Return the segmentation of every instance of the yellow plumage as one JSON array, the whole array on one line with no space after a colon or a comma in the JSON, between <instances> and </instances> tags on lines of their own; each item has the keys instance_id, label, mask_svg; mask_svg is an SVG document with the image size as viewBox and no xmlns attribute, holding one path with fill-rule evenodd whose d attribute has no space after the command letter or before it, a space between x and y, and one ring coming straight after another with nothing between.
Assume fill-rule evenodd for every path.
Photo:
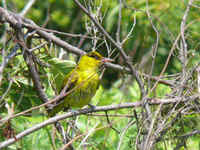
<instances>
[{"instance_id":1,"label":"yellow plumage","mask_svg":"<svg viewBox=\"0 0 200 150\"><path fill-rule=\"evenodd\" d=\"M87 54L82 56L78 64L75 69L74 69L68 74L66 76L64 80L62 88L66 87L66 91L64 92L69 92L69 94L63 99L59 101L50 113L50 116L52 116L63 109L64 108L80 108L84 106L89 104L92 98L95 94L98 88L100 79L99 78L100 69L103 63L108 61L97 52L91 52Z\"/></svg>"}]
</instances>

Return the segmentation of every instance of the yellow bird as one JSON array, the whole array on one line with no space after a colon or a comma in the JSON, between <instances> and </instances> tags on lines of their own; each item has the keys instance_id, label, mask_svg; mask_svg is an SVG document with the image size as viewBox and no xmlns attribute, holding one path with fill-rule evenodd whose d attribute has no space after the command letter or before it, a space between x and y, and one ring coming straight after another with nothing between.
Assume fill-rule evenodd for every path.
<instances>
[{"instance_id":1,"label":"yellow bird","mask_svg":"<svg viewBox=\"0 0 200 150\"><path fill-rule=\"evenodd\" d=\"M57 102L53 109L49 113L50 116L53 116L60 111L65 108L80 108L84 106L89 104L92 98L95 94L99 86L100 77L100 73L102 68L102 66L105 62L109 62L112 61L111 59L102 57L98 52L94 51L93 51L86 54L81 57L79 62L77 66L68 74L66 76L64 79L61 92L63 88L66 88L65 93L68 92L70 93L65 97Z\"/></svg>"}]
</instances>

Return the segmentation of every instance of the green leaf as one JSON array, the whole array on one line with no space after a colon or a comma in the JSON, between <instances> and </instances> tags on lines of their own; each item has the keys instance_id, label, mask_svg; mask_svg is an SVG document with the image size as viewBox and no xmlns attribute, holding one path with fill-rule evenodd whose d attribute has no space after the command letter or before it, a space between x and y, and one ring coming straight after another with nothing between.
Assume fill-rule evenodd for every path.
<instances>
[{"instance_id":1,"label":"green leaf","mask_svg":"<svg viewBox=\"0 0 200 150\"><path fill-rule=\"evenodd\" d=\"M50 66L49 70L51 74L50 78L51 82L55 87L55 88L59 91L62 85L64 77L76 66L76 63L73 61L67 60L63 60L56 58L52 58L47 61L50 65Z\"/></svg>"}]
</instances>

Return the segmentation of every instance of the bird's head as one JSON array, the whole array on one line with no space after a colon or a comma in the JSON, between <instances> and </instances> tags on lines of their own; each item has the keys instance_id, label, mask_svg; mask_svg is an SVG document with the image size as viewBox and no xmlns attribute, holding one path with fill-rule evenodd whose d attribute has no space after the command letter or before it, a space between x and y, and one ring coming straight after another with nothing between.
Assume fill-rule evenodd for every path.
<instances>
[{"instance_id":1,"label":"bird's head","mask_svg":"<svg viewBox=\"0 0 200 150\"><path fill-rule=\"evenodd\" d=\"M111 62L112 60L113 59L106 58L102 56L102 55L95 51L91 51L93 52L90 52L82 56L79 62L80 67L83 68L92 68L97 69L101 67L101 66L107 62Z\"/></svg>"}]
</instances>

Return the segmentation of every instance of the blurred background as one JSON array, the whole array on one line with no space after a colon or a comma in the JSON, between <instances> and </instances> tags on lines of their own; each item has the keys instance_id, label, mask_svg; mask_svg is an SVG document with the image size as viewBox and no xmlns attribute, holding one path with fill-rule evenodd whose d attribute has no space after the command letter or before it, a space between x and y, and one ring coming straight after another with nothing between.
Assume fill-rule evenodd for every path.
<instances>
[{"instance_id":1,"label":"blurred background","mask_svg":"<svg viewBox=\"0 0 200 150\"><path fill-rule=\"evenodd\" d=\"M188 0L148 0L122 0L122 6L120 28L120 41L126 39L123 43L123 47L134 67L140 72L146 74L152 74L152 76L159 76L163 68L171 49L176 40L180 35L182 19L188 4ZM124 66L124 62L118 51L110 44L100 32L95 29L94 25L77 5L71 0L44 0L42 1L36 0L24 17L31 19L38 25L51 30L55 30L60 32L69 33L68 35L53 33L55 35L65 41L87 52L94 49L100 52L103 56L115 59L115 63ZM20 112L43 103L38 98L31 81L29 73L20 50L18 50L19 54L10 61L4 70L0 89L1 101L0 118L7 116L8 107L4 105L9 103L9 108L16 112ZM140 96L140 90L137 84L131 76L121 71L117 71L113 69L107 69L102 80L102 85L93 100L93 104L101 106L102 105L116 104L126 102L133 102L139 100ZM199 63L200 57L200 14L200 1L197 0L193 2L187 17L185 33L188 51L187 52L187 69L189 70ZM118 20L120 6L117 0L107 1L109 0L81 0L82 4L95 16L109 34L115 39L118 28ZM43 129L34 133L13 146L9 147L11 149L45 149L50 148L49 143L53 147L59 147L60 141L56 138L54 143L52 143L51 127L48 126ZM162 142L155 146L158 149L166 149L165 144L169 146L169 149L175 149L180 140L172 140L173 136L185 133L195 128L200 128L199 121L199 117L192 115L177 123L173 129L167 135L167 143ZM87 149L116 149L120 138L116 132L109 128L105 128L94 133L88 140L89 145L94 143L94 147ZM39 50L33 52L41 61L50 63L52 58L58 58L61 60L68 60L77 62L79 57L51 43L49 43ZM12 123L8 123L6 127L12 126L13 132L17 133L28 127L44 120L44 108L32 112L27 116L22 116L12 120ZM180 50L182 46L179 40L176 45L164 75L167 77L176 77L182 69L182 65L180 59ZM1 51L0 61L2 62L3 58L3 53L9 54L14 46L14 32L6 25L0 25L0 32L1 40L0 47L6 47L6 52ZM101 127L107 123L105 118L93 117L92 119L87 116L81 116L77 122L77 125L81 131L89 130L94 127ZM38 65L38 70L49 99L56 95L52 87L50 82L51 78L51 72L43 66ZM23 10L25 5L30 1L27 0L1 0L0 6L6 8L12 12L19 13ZM137 126L135 123L127 132L122 149L132 149L136 140L137 134ZM157 97L162 98L171 93L173 89L165 84L159 84L155 91L149 94L150 97ZM188 149L200 149L199 137L198 135L188 140ZM124 117L118 125L116 119L111 119L116 128L120 129L129 123L129 119ZM0 141L5 140L6 134L5 126L0 129ZM36 35L32 45L36 46L45 41ZM133 114L132 110L120 110L110 114ZM155 59L153 70L152 67L153 54ZM6 36L6 46L2 43ZM74 63L69 63L69 68L74 66ZM163 110L164 115L168 110L168 107ZM81 141L76 141L75 146L79 145ZM67 129L68 123L63 123ZM136 112L143 112L139 108ZM193 88L191 93L197 90ZM197 80L194 73L194 80ZM11 104L16 104L11 108ZM40 136L40 140L36 139Z\"/></svg>"}]
</instances>

